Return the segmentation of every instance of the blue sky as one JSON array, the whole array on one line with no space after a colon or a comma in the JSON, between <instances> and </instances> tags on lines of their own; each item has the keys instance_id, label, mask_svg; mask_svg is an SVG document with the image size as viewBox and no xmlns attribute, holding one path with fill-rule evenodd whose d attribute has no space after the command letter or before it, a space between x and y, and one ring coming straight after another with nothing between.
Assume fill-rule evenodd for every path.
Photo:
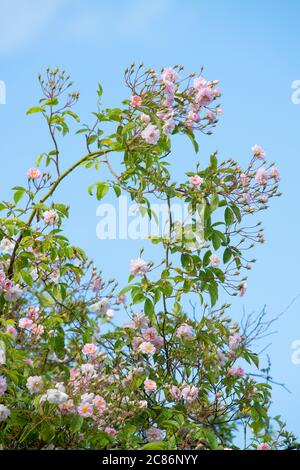
<instances>
[{"instance_id":1,"label":"blue sky","mask_svg":"<svg viewBox=\"0 0 300 470\"><path fill-rule=\"evenodd\" d=\"M159 67L182 63L188 71L198 70L204 64L207 79L219 79L223 95L221 100L224 113L213 137L200 137L200 151L198 159L205 162L210 152L218 148L222 157L232 157L246 164L252 144L258 143L266 149L268 158L276 162L282 173L282 198L273 202L269 212L263 214L267 243L255 249L256 264L249 278L248 296L233 301L232 314L240 319L243 309L259 312L266 303L270 318L283 311L300 292L299 279L299 178L300 168L299 149L300 106L291 103L292 81L300 79L299 26L300 3L296 0L281 1L273 0L217 0L210 2L199 0L137 0L109 1L84 0L0 0L0 79L7 84L7 104L0 106L0 153L1 163L0 182L1 198L9 198L9 187L24 183L26 171L40 153L52 149L46 130L38 117L25 117L25 111L37 102L40 92L36 76L48 66L60 66L71 74L81 92L81 99L77 109L84 122L89 121L91 111L95 110L97 84L100 80L104 88L104 105L115 106L128 95L122 81L122 70L133 61L143 61L147 66ZM87 194L86 186L101 179L101 174L81 169L67 183L56 199L70 204L72 209L67 231L73 243L82 246L109 278L115 275L122 285L127 281L129 259L137 256L140 246L146 246L145 258L150 259L154 253L146 241L99 241L96 236L96 210L98 203ZM275 325L277 332L268 351L272 358L274 376L292 391L291 395L281 388L274 389L274 411L282 413L292 430L299 434L300 365L293 365L291 343L300 337L300 299L297 299ZM193 169L196 158L188 141L176 141L172 164L174 175L180 178L182 171ZM79 137L67 137L61 148L66 166L82 155L84 149Z\"/></svg>"}]
</instances>

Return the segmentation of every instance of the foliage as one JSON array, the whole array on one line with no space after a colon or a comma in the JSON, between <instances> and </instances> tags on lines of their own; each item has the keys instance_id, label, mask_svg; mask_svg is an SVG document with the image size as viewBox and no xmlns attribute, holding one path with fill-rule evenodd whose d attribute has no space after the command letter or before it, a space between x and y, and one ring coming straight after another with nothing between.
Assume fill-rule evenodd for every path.
<instances>
[{"instance_id":1,"label":"foliage","mask_svg":"<svg viewBox=\"0 0 300 470\"><path fill-rule=\"evenodd\" d=\"M211 134L221 113L217 83L192 74L182 79L183 68L165 69L160 73L133 64L124 74L131 95L119 108L101 109L102 86L98 88L98 102L92 126L81 124L76 133L84 136L87 154L64 170L59 141L70 132L70 121L81 122L73 109L79 97L78 93L69 91L72 84L64 71L47 69L45 78L39 77L43 98L27 114L40 114L47 126L53 149L37 157L36 167L28 170L27 185L14 187L13 201L1 202L0 333L0 442L3 448L18 449L64 448L69 449L184 449L193 448L214 449L235 448L234 439L239 429L243 429L245 438L241 448L278 449L296 446L295 437L286 431L280 419L271 420L269 413L271 398L271 382L255 381L251 375L253 368L259 368L259 358L252 350L248 335L225 314L229 305L217 305L221 287L230 295L243 295L246 290L246 273L253 262L248 254L254 244L263 242L263 232L259 223L252 221L256 213L266 209L268 200L278 195L279 172L275 166L266 164L264 150L254 145L249 165L243 169L233 160L220 161L216 151L205 169L198 162L181 183L171 180L171 141L174 134L187 136L198 153L197 133ZM115 281L105 281L81 248L72 246L63 233L63 223L69 212L68 206L54 201L55 190L80 165L101 171L105 166L111 175L97 182L88 190L100 200L111 190L118 197L124 193L138 204L142 213L152 217L151 202L153 198L166 202L168 209L168 234L151 238L162 250L162 260L157 265L138 258L131 262L128 285L118 292ZM171 204L178 200L188 204L192 223L179 225L172 215ZM101 325L112 320L113 310L121 307L125 309L129 317L127 325L102 330ZM185 299L198 299L191 312L185 312ZM245 373L239 361L249 365L249 373Z\"/></svg>"}]
</instances>

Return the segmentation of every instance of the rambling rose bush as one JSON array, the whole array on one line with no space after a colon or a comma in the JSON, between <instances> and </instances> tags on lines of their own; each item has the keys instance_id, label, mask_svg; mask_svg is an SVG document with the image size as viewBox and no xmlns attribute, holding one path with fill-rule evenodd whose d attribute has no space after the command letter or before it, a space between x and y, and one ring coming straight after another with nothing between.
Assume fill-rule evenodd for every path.
<instances>
[{"instance_id":1,"label":"rambling rose bush","mask_svg":"<svg viewBox=\"0 0 300 470\"><path fill-rule=\"evenodd\" d=\"M218 161L217 153L212 154L208 166L198 163L187 172L182 182L173 181L170 169L172 135L181 134L188 137L198 153L197 133L210 134L222 112L218 100L221 94L216 80L206 81L201 74L184 76L183 67L166 68L160 73L132 65L124 74L129 93L121 108L101 109L102 87L98 87L98 103L92 126L84 125L76 132L83 135L87 149L83 157L66 169L60 151L59 139L69 133L69 120L81 121L73 110L80 94L68 91L73 84L63 71L47 69L45 78L39 77L43 95L38 105L29 110L27 114L40 114L49 130L52 151L41 154L34 167L28 169L26 186L15 186L13 200L1 202L0 330L0 443L3 449L58 449L224 449L238 447L235 437L241 428L245 437L240 447L264 450L296 447L296 440L279 418L270 418L271 388L269 381L255 380L251 374L254 367L259 370L259 357L251 349L253 330L233 322L226 312L229 305L218 305L219 289L223 288L229 295L245 295L247 274L253 262L248 252L255 243L263 243L264 237L260 223L255 220L255 214L267 208L268 201L278 195L279 172L275 166L266 162L264 149L257 145L253 146L248 165L243 169L233 160ZM117 197L124 193L138 204L142 213L152 218L151 201L156 198L168 204L168 234L151 238L162 250L161 261L155 264L138 256L130 262L129 284L120 291L115 281L106 282L81 249L71 245L63 233L63 221L68 217L69 207L54 200L55 191L72 172L82 166L99 170L100 180L88 189L100 200L112 189ZM176 199L188 204L192 222L186 225L174 220L170 206ZM112 324L113 312L122 307L128 314L127 324L118 327ZM260 317L254 330L260 335L262 322ZM195 305L188 309L186 299L195 299ZM111 325L103 331L99 328L104 322Z\"/></svg>"}]
</instances>

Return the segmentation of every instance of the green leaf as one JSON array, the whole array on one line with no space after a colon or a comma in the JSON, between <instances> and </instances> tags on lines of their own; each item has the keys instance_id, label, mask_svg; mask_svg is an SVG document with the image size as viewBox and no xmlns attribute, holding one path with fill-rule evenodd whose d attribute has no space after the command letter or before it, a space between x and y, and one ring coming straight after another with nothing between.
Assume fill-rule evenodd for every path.
<instances>
[{"instance_id":1,"label":"green leaf","mask_svg":"<svg viewBox=\"0 0 300 470\"><path fill-rule=\"evenodd\" d=\"M167 449L167 443L163 441L154 441L156 442L151 442L144 445L141 449L142 450L163 450Z\"/></svg>"},{"instance_id":2,"label":"green leaf","mask_svg":"<svg viewBox=\"0 0 300 470\"><path fill-rule=\"evenodd\" d=\"M224 251L223 257L223 261L224 263L228 263L232 256L232 252L230 248L226 248Z\"/></svg>"},{"instance_id":3,"label":"green leaf","mask_svg":"<svg viewBox=\"0 0 300 470\"><path fill-rule=\"evenodd\" d=\"M15 192L13 197L15 204L19 204L18 203L22 198L26 192L26 190L19 190Z\"/></svg>"},{"instance_id":4,"label":"green leaf","mask_svg":"<svg viewBox=\"0 0 300 470\"><path fill-rule=\"evenodd\" d=\"M83 423L83 419L81 416L77 415L73 415L71 418L70 427L72 432L75 433L79 432L81 428Z\"/></svg>"},{"instance_id":5,"label":"green leaf","mask_svg":"<svg viewBox=\"0 0 300 470\"><path fill-rule=\"evenodd\" d=\"M29 109L28 109L26 113L28 115L34 114L36 113L43 112L43 108L41 107L33 107Z\"/></svg>"},{"instance_id":6,"label":"green leaf","mask_svg":"<svg viewBox=\"0 0 300 470\"><path fill-rule=\"evenodd\" d=\"M106 194L108 192L109 188L105 183L97 183L97 189L96 194L97 200L101 200Z\"/></svg>"},{"instance_id":7,"label":"green leaf","mask_svg":"<svg viewBox=\"0 0 300 470\"><path fill-rule=\"evenodd\" d=\"M210 293L211 305L213 306L215 305L218 299L218 285L215 283L211 283L208 287L209 295Z\"/></svg>"},{"instance_id":8,"label":"green leaf","mask_svg":"<svg viewBox=\"0 0 300 470\"><path fill-rule=\"evenodd\" d=\"M225 211L225 221L227 226L233 225L231 224L234 222L235 216L234 218L234 213L232 211L228 206Z\"/></svg>"},{"instance_id":9,"label":"green leaf","mask_svg":"<svg viewBox=\"0 0 300 470\"><path fill-rule=\"evenodd\" d=\"M147 298L144 305L144 311L146 315L151 316L153 315L154 311L154 307L152 301L148 298Z\"/></svg>"},{"instance_id":10,"label":"green leaf","mask_svg":"<svg viewBox=\"0 0 300 470\"><path fill-rule=\"evenodd\" d=\"M187 137L188 136L192 143L196 154L199 150L199 146L197 142L193 133L193 132L187 130L186 133Z\"/></svg>"}]
</instances>

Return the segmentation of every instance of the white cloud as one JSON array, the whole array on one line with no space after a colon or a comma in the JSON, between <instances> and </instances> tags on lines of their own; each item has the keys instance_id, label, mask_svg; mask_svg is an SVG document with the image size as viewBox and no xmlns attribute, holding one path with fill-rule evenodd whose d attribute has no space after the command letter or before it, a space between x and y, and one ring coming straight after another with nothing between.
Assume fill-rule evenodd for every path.
<instances>
[{"instance_id":1,"label":"white cloud","mask_svg":"<svg viewBox=\"0 0 300 470\"><path fill-rule=\"evenodd\" d=\"M64 0L0 0L0 55L8 54L26 46L35 40L42 32L44 28L53 17L59 8L64 4Z\"/></svg>"}]
</instances>

